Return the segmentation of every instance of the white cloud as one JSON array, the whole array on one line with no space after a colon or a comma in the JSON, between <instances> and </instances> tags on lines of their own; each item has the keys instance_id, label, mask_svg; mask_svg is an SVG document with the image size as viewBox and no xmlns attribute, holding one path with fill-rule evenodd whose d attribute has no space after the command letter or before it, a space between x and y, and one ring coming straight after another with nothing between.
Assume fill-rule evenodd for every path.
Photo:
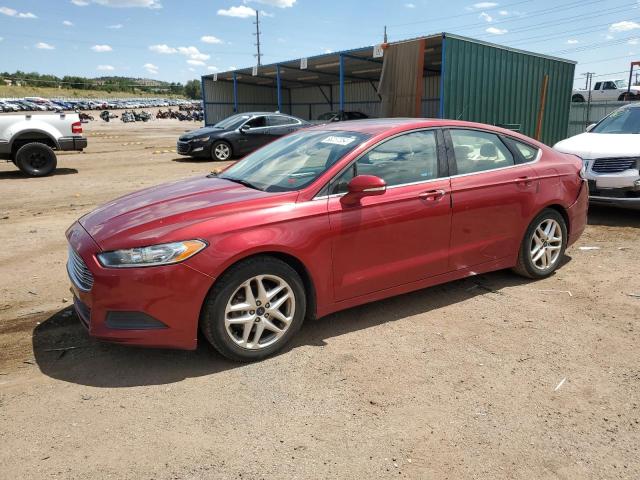
<instances>
[{"instance_id":1,"label":"white cloud","mask_svg":"<svg viewBox=\"0 0 640 480\"><path fill-rule=\"evenodd\" d=\"M260 15L264 17L275 17L275 14L269 13L263 10L261 12L260 10Z\"/></svg>"},{"instance_id":2,"label":"white cloud","mask_svg":"<svg viewBox=\"0 0 640 480\"><path fill-rule=\"evenodd\" d=\"M55 48L56 47L52 45L44 42L37 42L39 43L35 44L35 48L45 50L54 50Z\"/></svg>"},{"instance_id":3,"label":"white cloud","mask_svg":"<svg viewBox=\"0 0 640 480\"><path fill-rule=\"evenodd\" d=\"M32 19L39 18L31 12L19 12L16 10L8 7L2 6L0 9L0 14L8 16L17 18Z\"/></svg>"},{"instance_id":4,"label":"white cloud","mask_svg":"<svg viewBox=\"0 0 640 480\"><path fill-rule=\"evenodd\" d=\"M0 42L1 42L5 39L3 37L0 37Z\"/></svg>"},{"instance_id":5,"label":"white cloud","mask_svg":"<svg viewBox=\"0 0 640 480\"><path fill-rule=\"evenodd\" d=\"M416 5L413 3L406 3L403 5L407 8L412 9L416 8Z\"/></svg>"},{"instance_id":6,"label":"white cloud","mask_svg":"<svg viewBox=\"0 0 640 480\"><path fill-rule=\"evenodd\" d=\"M204 35L206 36L202 36L200 40L204 43L213 44L220 44L224 43L222 40L212 35Z\"/></svg>"},{"instance_id":7,"label":"white cloud","mask_svg":"<svg viewBox=\"0 0 640 480\"><path fill-rule=\"evenodd\" d=\"M154 9L163 8L159 0L70 0L74 5L83 7L88 5L91 3L109 7L122 8L147 8Z\"/></svg>"},{"instance_id":8,"label":"white cloud","mask_svg":"<svg viewBox=\"0 0 640 480\"><path fill-rule=\"evenodd\" d=\"M324 49L323 53L328 54L333 53L333 50L329 49Z\"/></svg>"},{"instance_id":9,"label":"white cloud","mask_svg":"<svg viewBox=\"0 0 640 480\"><path fill-rule=\"evenodd\" d=\"M218 67L214 66L209 66L206 68L210 71L217 71L219 70Z\"/></svg>"},{"instance_id":10,"label":"white cloud","mask_svg":"<svg viewBox=\"0 0 640 480\"><path fill-rule=\"evenodd\" d=\"M204 61L198 60L190 59L186 61L189 65L196 66L204 66L206 65Z\"/></svg>"},{"instance_id":11,"label":"white cloud","mask_svg":"<svg viewBox=\"0 0 640 480\"><path fill-rule=\"evenodd\" d=\"M474 9L486 9L493 8L498 6L498 3L492 2L479 2L472 5L473 10Z\"/></svg>"},{"instance_id":12,"label":"white cloud","mask_svg":"<svg viewBox=\"0 0 640 480\"><path fill-rule=\"evenodd\" d=\"M106 27L106 28L111 29L119 29L123 28L123 25L121 24L114 24Z\"/></svg>"},{"instance_id":13,"label":"white cloud","mask_svg":"<svg viewBox=\"0 0 640 480\"><path fill-rule=\"evenodd\" d=\"M237 66L233 65L231 66L230 66L226 69L229 70L237 70Z\"/></svg>"},{"instance_id":14,"label":"white cloud","mask_svg":"<svg viewBox=\"0 0 640 480\"><path fill-rule=\"evenodd\" d=\"M110 52L113 50L111 46L107 45L95 45L91 47L92 50L96 52Z\"/></svg>"},{"instance_id":15,"label":"white cloud","mask_svg":"<svg viewBox=\"0 0 640 480\"><path fill-rule=\"evenodd\" d=\"M636 38L635 38L628 40L628 44L633 45L638 45L640 43L640 39Z\"/></svg>"},{"instance_id":16,"label":"white cloud","mask_svg":"<svg viewBox=\"0 0 640 480\"><path fill-rule=\"evenodd\" d=\"M143 65L143 67L148 73L153 74L157 74L159 70L159 67L151 63L147 63Z\"/></svg>"},{"instance_id":17,"label":"white cloud","mask_svg":"<svg viewBox=\"0 0 640 480\"><path fill-rule=\"evenodd\" d=\"M615 38L613 37L615 36L609 34L605 35L605 39L607 40L611 40Z\"/></svg>"},{"instance_id":18,"label":"white cloud","mask_svg":"<svg viewBox=\"0 0 640 480\"><path fill-rule=\"evenodd\" d=\"M499 13L499 15L504 16L508 16L509 14L510 13L506 10L501 10L497 13Z\"/></svg>"},{"instance_id":19,"label":"white cloud","mask_svg":"<svg viewBox=\"0 0 640 480\"><path fill-rule=\"evenodd\" d=\"M62 22L64 26L66 26L70 27L74 26L73 22L66 20L65 20Z\"/></svg>"},{"instance_id":20,"label":"white cloud","mask_svg":"<svg viewBox=\"0 0 640 480\"><path fill-rule=\"evenodd\" d=\"M97 70L102 71L112 71L116 69L111 65L98 65L97 68Z\"/></svg>"},{"instance_id":21,"label":"white cloud","mask_svg":"<svg viewBox=\"0 0 640 480\"><path fill-rule=\"evenodd\" d=\"M620 32L632 30L640 28L640 24L636 22L632 21L622 21L610 25L609 30L611 32Z\"/></svg>"},{"instance_id":22,"label":"white cloud","mask_svg":"<svg viewBox=\"0 0 640 480\"><path fill-rule=\"evenodd\" d=\"M493 17L492 17L488 14L486 12L482 12L481 14L480 12L479 18L480 18L488 22L492 22L493 21Z\"/></svg>"},{"instance_id":23,"label":"white cloud","mask_svg":"<svg viewBox=\"0 0 640 480\"><path fill-rule=\"evenodd\" d=\"M246 1L263 4L268 5L274 7L282 8L286 8L293 7L297 0L246 0Z\"/></svg>"},{"instance_id":24,"label":"white cloud","mask_svg":"<svg viewBox=\"0 0 640 480\"><path fill-rule=\"evenodd\" d=\"M567 42L567 44L578 44L579 42L578 40L574 39L568 39Z\"/></svg>"},{"instance_id":25,"label":"white cloud","mask_svg":"<svg viewBox=\"0 0 640 480\"><path fill-rule=\"evenodd\" d=\"M177 50L180 54L187 56L191 59L194 60L204 61L209 59L210 55L202 53L194 46L187 47L178 47Z\"/></svg>"},{"instance_id":26,"label":"white cloud","mask_svg":"<svg viewBox=\"0 0 640 480\"><path fill-rule=\"evenodd\" d=\"M217 12L218 15L223 16L233 17L240 18L250 18L255 16L255 10L251 8L244 5L239 6L233 6L228 9L219 9Z\"/></svg>"},{"instance_id":27,"label":"white cloud","mask_svg":"<svg viewBox=\"0 0 640 480\"><path fill-rule=\"evenodd\" d=\"M165 54L173 54L177 52L177 50L176 49L165 44L156 44L158 45L153 45L149 46L149 50L150 50L156 53Z\"/></svg>"},{"instance_id":28,"label":"white cloud","mask_svg":"<svg viewBox=\"0 0 640 480\"><path fill-rule=\"evenodd\" d=\"M189 67L188 70L192 72L193 72L197 71L192 67Z\"/></svg>"},{"instance_id":29,"label":"white cloud","mask_svg":"<svg viewBox=\"0 0 640 480\"><path fill-rule=\"evenodd\" d=\"M508 33L508 30L495 27L490 27L486 29L486 32L491 34L498 35L502 35Z\"/></svg>"}]
</instances>

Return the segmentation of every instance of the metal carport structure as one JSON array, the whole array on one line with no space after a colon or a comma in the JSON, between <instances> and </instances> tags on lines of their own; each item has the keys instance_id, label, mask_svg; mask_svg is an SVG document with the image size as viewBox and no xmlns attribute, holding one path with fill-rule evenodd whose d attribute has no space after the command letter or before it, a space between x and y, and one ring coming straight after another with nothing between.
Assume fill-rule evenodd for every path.
<instances>
[{"instance_id":1,"label":"metal carport structure","mask_svg":"<svg viewBox=\"0 0 640 480\"><path fill-rule=\"evenodd\" d=\"M459 119L511 126L530 136L537 136L550 145L566 136L575 62L480 41L447 33L433 35L386 44L386 48L400 47L411 42L420 42L421 54L417 60L416 103L409 116ZM376 56L376 45L202 76L202 89L206 124L212 124L236 112L253 111L279 111L312 120L324 112L357 110L372 116L381 116L381 99L378 88L385 57Z\"/></svg>"}]
</instances>

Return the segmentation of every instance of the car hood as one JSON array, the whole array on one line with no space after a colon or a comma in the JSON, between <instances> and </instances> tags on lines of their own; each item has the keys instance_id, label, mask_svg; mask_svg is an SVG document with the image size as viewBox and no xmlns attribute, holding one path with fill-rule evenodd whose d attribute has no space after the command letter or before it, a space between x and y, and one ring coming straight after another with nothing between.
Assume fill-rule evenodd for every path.
<instances>
[{"instance_id":1,"label":"car hood","mask_svg":"<svg viewBox=\"0 0 640 480\"><path fill-rule=\"evenodd\" d=\"M80 219L80 223L102 249L107 250L135 247L188 239L183 235L193 235L188 238L202 238L205 232L193 227L206 221L215 221L223 216L265 206L290 201L292 191L285 194L265 192L249 188L227 180L207 177L198 177L146 189L124 196L99 207Z\"/></svg>"},{"instance_id":2,"label":"car hood","mask_svg":"<svg viewBox=\"0 0 640 480\"><path fill-rule=\"evenodd\" d=\"M205 127L198 129L187 132L179 137L179 140L191 140L196 138L205 136L209 136L213 134L217 134L227 131L222 129L210 127Z\"/></svg>"},{"instance_id":3,"label":"car hood","mask_svg":"<svg viewBox=\"0 0 640 480\"><path fill-rule=\"evenodd\" d=\"M623 157L640 156L640 134L611 134L587 133L577 135L557 143L553 148L561 152L573 154L585 159L591 159L611 157Z\"/></svg>"}]
</instances>

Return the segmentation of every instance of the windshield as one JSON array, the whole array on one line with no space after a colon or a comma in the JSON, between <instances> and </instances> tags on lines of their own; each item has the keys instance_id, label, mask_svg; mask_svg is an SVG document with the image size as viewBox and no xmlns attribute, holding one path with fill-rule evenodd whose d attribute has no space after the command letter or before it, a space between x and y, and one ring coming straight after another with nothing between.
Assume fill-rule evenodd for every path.
<instances>
[{"instance_id":1,"label":"windshield","mask_svg":"<svg viewBox=\"0 0 640 480\"><path fill-rule=\"evenodd\" d=\"M591 131L591 133L622 134L636 134L640 133L640 108L636 107L627 107L616 110L597 124Z\"/></svg>"},{"instance_id":2,"label":"windshield","mask_svg":"<svg viewBox=\"0 0 640 480\"><path fill-rule=\"evenodd\" d=\"M240 127L244 122L252 117L249 115L245 115L237 114L239 115L234 115L223 120L214 125L214 128L224 129L229 130L233 130Z\"/></svg>"},{"instance_id":3,"label":"windshield","mask_svg":"<svg viewBox=\"0 0 640 480\"><path fill-rule=\"evenodd\" d=\"M249 155L225 171L218 177L240 182L261 190L273 192L298 190L310 184L330 167L364 141L370 137L366 134L346 131L302 131L281 138Z\"/></svg>"},{"instance_id":4,"label":"windshield","mask_svg":"<svg viewBox=\"0 0 640 480\"><path fill-rule=\"evenodd\" d=\"M615 80L615 84L617 88L621 89L623 88L627 88L628 84L627 80Z\"/></svg>"}]
</instances>

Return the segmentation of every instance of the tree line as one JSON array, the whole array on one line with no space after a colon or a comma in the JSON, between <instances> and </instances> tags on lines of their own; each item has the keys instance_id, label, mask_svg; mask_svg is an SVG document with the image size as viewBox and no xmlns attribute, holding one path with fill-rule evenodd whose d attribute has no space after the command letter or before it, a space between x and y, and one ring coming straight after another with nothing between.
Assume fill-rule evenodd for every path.
<instances>
[{"instance_id":1,"label":"tree line","mask_svg":"<svg viewBox=\"0 0 640 480\"><path fill-rule=\"evenodd\" d=\"M13 84L19 84L23 86L44 87L79 90L94 90L110 92L144 92L185 96L195 99L201 98L200 80L190 80L184 85L178 82L167 82L136 78L113 76L108 76L93 78L67 75L62 77L34 72L24 72L19 70L13 73L7 72L0 72L0 78L5 81L9 81Z\"/></svg>"}]
</instances>

